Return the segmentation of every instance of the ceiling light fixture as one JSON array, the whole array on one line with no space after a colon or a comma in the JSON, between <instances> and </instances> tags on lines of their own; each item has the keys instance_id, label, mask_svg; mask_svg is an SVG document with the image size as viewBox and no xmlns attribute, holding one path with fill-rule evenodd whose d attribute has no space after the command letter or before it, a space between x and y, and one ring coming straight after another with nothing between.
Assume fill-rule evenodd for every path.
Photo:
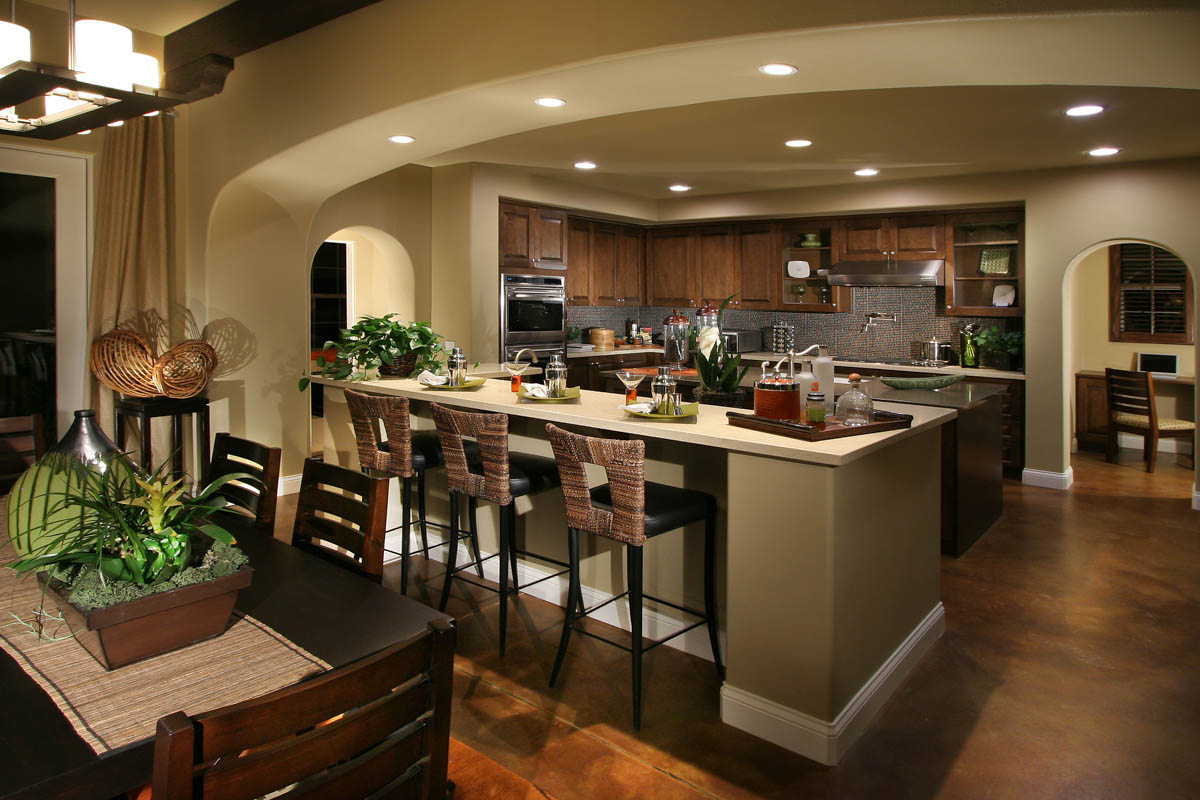
<instances>
[{"instance_id":1,"label":"ceiling light fixture","mask_svg":"<svg viewBox=\"0 0 1200 800\"><path fill-rule=\"evenodd\" d=\"M1119 148L1108 146L1093 149L1088 151L1088 155L1095 157L1106 157L1114 155L1120 152Z\"/></svg>"},{"instance_id":2,"label":"ceiling light fixture","mask_svg":"<svg viewBox=\"0 0 1200 800\"><path fill-rule=\"evenodd\" d=\"M785 142L785 146L792 148L802 148L812 146L812 141L805 139L793 139Z\"/></svg>"},{"instance_id":3,"label":"ceiling light fixture","mask_svg":"<svg viewBox=\"0 0 1200 800\"><path fill-rule=\"evenodd\" d=\"M1090 116L1099 114L1105 110L1104 106L1092 104L1086 104L1068 108L1065 112L1066 116L1079 117Z\"/></svg>"},{"instance_id":4,"label":"ceiling light fixture","mask_svg":"<svg viewBox=\"0 0 1200 800\"><path fill-rule=\"evenodd\" d=\"M676 192L684 192L689 191L693 188L689 185L678 183L677 184L673 184L668 187L671 191Z\"/></svg>"},{"instance_id":5,"label":"ceiling light fixture","mask_svg":"<svg viewBox=\"0 0 1200 800\"><path fill-rule=\"evenodd\" d=\"M104 21L88 19L75 20L75 0L67 0L69 68L32 62L27 30L12 22L0 23L0 132L37 139L55 139L172 107L185 102L185 96L161 90L161 75L157 59L132 51L132 32L127 28ZM29 101L45 98L40 108ZM23 116L37 111L43 112L38 116Z\"/></svg>"},{"instance_id":6,"label":"ceiling light fixture","mask_svg":"<svg viewBox=\"0 0 1200 800\"><path fill-rule=\"evenodd\" d=\"M878 169L868 167L859 169L854 172L855 176L866 177L874 176L880 173Z\"/></svg>"},{"instance_id":7,"label":"ceiling light fixture","mask_svg":"<svg viewBox=\"0 0 1200 800\"><path fill-rule=\"evenodd\" d=\"M559 108L566 105L566 101L555 97L539 97L533 101L538 106L546 108Z\"/></svg>"},{"instance_id":8,"label":"ceiling light fixture","mask_svg":"<svg viewBox=\"0 0 1200 800\"><path fill-rule=\"evenodd\" d=\"M597 165L593 162L589 161L579 161L574 164L575 168L583 170L590 170L595 169Z\"/></svg>"},{"instance_id":9,"label":"ceiling light fixture","mask_svg":"<svg viewBox=\"0 0 1200 800\"><path fill-rule=\"evenodd\" d=\"M399 144L407 144L415 142L415 138L408 135L395 135L388 137L388 142Z\"/></svg>"},{"instance_id":10,"label":"ceiling light fixture","mask_svg":"<svg viewBox=\"0 0 1200 800\"><path fill-rule=\"evenodd\" d=\"M788 76L798 73L798 68L790 64L778 63L768 63L759 66L758 69L761 73L772 76Z\"/></svg>"}]
</instances>

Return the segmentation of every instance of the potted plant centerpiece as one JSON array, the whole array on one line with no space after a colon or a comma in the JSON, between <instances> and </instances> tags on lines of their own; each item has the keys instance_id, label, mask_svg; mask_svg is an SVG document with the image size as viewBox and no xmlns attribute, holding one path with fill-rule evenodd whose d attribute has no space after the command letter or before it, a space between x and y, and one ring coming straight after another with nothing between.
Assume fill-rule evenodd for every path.
<instances>
[{"instance_id":1,"label":"potted plant centerpiece","mask_svg":"<svg viewBox=\"0 0 1200 800\"><path fill-rule=\"evenodd\" d=\"M397 314L391 313L380 317L364 315L350 328L342 330L338 340L326 342L322 351L335 350L335 357L330 361L323 351L317 358L317 369L323 377L354 381L367 379L373 370L383 375L411 377L426 369L438 371L439 360L444 351L440 335L435 332L427 322L403 322L396 320ZM301 390L307 388L309 380L305 377L300 379L299 386Z\"/></svg>"},{"instance_id":2,"label":"potted plant centerpiece","mask_svg":"<svg viewBox=\"0 0 1200 800\"><path fill-rule=\"evenodd\" d=\"M1006 331L994 326L978 331L975 335L976 346L983 355L988 356L997 368L1007 370L1015 369L1020 359L1023 343L1023 334L1019 331Z\"/></svg>"},{"instance_id":3,"label":"potted plant centerpiece","mask_svg":"<svg viewBox=\"0 0 1200 800\"><path fill-rule=\"evenodd\" d=\"M721 332L723 314L727 306L737 293L726 298L716 310L709 303L697 314L697 323L692 332L692 348L696 352L695 361L700 385L693 389L693 399L703 403L742 408L745 391L739 386L749 367L739 369L741 354L728 355Z\"/></svg>"},{"instance_id":4,"label":"potted plant centerpiece","mask_svg":"<svg viewBox=\"0 0 1200 800\"><path fill-rule=\"evenodd\" d=\"M165 464L147 476L120 453L91 464L53 450L27 471L13 491L8 512L10 542L21 556L9 566L19 573L37 572L44 589L43 604L31 626L42 636L46 594L53 598L73 636L108 670L223 633L239 590L250 584L253 572L232 534L216 521L231 504L219 491L229 481L251 482L254 478L244 473L225 474L192 496L182 484L182 479L167 480Z\"/></svg>"}]
</instances>

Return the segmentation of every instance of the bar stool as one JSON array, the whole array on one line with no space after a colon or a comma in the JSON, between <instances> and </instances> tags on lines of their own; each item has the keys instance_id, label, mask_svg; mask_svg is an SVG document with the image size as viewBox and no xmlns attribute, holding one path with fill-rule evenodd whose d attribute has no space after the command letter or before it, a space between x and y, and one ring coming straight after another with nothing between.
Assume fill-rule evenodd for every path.
<instances>
[{"instance_id":1,"label":"bar stool","mask_svg":"<svg viewBox=\"0 0 1200 800\"><path fill-rule=\"evenodd\" d=\"M508 569L512 571L514 593L519 591L515 539L516 520L514 498L547 490L560 485L558 470L554 459L518 453L510 453L508 446L508 416L504 414L460 411L432 403L431 408L442 446L450 492L451 542L457 538L458 495L467 495L471 504L470 525L476 529L474 502L480 499L500 505L499 554L499 592L500 598L499 653L504 656L506 639L508 584ZM439 610L445 610L453 580L465 567L456 567L456 546L449 550ZM481 458L473 459L464 447L463 436L474 437L478 446ZM565 570L530 582L527 586L564 574ZM560 562L537 556L543 560L566 567ZM490 590L488 586L467 581Z\"/></svg>"},{"instance_id":2,"label":"bar stool","mask_svg":"<svg viewBox=\"0 0 1200 800\"><path fill-rule=\"evenodd\" d=\"M714 581L716 500L710 494L645 481L645 443L640 440L614 440L583 436L546 424L561 478L567 514L570 575L566 615L550 683L554 687L562 667L572 629L628 651L632 657L634 729L640 729L642 697L642 656L647 651L706 622L713 656L719 680L724 678L718 640ZM704 614L643 593L643 547L647 539L701 520L705 523L704 560ZM579 532L602 536L627 545L627 591L596 606L576 613L581 604ZM575 626L583 617L624 596L629 597L632 644L629 648ZM670 606L700 619L678 632L642 647L642 612L643 598ZM583 463L604 467L609 483L590 489Z\"/></svg>"},{"instance_id":3,"label":"bar stool","mask_svg":"<svg viewBox=\"0 0 1200 800\"><path fill-rule=\"evenodd\" d=\"M427 521L425 472L443 464L442 446L437 432L412 433L409 400L403 397L372 395L346 389L345 394L354 428L361 469L365 472L400 478L402 519L400 528L403 532L401 554L401 594L407 593L408 568L411 548L410 543L412 478L417 478L417 520L420 530L422 547L416 552L424 554L430 550L427 529L429 525L444 528L448 526ZM479 576L484 576L479 558L479 546L472 527L471 540ZM381 437L380 422L386 438ZM479 452L472 447L476 460ZM449 540L432 547L449 544Z\"/></svg>"}]
</instances>

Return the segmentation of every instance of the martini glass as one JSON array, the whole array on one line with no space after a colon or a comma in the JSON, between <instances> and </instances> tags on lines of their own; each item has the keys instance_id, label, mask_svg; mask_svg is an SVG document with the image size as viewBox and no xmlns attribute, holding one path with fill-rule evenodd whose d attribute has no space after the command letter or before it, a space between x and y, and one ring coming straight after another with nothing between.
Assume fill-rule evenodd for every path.
<instances>
[{"instance_id":1,"label":"martini glass","mask_svg":"<svg viewBox=\"0 0 1200 800\"><path fill-rule=\"evenodd\" d=\"M511 391L515 393L519 391L522 381L522 373L526 371L531 364L527 362L518 361L517 360L504 362L503 365L504 369L511 375Z\"/></svg>"},{"instance_id":2,"label":"martini glass","mask_svg":"<svg viewBox=\"0 0 1200 800\"><path fill-rule=\"evenodd\" d=\"M626 388L625 397L625 404L630 405L638 402L638 397L637 388L646 375L634 373L626 370L622 370L615 373L617 378L623 383Z\"/></svg>"}]
</instances>

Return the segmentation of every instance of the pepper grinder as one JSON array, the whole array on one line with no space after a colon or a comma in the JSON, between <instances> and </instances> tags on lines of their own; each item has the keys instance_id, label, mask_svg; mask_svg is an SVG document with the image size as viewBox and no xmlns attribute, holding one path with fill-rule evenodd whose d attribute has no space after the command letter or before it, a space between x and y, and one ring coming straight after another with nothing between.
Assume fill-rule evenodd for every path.
<instances>
[{"instance_id":1,"label":"pepper grinder","mask_svg":"<svg viewBox=\"0 0 1200 800\"><path fill-rule=\"evenodd\" d=\"M448 380L448 386L455 387L460 387L466 385L466 364L467 360L465 356L462 352L461 348L455 347L452 350L447 360Z\"/></svg>"}]
</instances>

